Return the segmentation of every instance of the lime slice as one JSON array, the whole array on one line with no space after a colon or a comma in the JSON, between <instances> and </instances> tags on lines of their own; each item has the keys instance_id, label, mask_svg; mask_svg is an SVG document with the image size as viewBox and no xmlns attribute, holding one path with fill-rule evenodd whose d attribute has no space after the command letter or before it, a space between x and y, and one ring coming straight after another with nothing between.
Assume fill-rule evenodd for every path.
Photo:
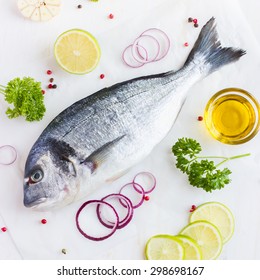
<instances>
[{"instance_id":1,"label":"lime slice","mask_svg":"<svg viewBox=\"0 0 260 280\"><path fill-rule=\"evenodd\" d=\"M184 249L181 243L178 239L173 236L169 235L155 235L149 239L146 245L145 250L146 259L151 260L180 260L184 259Z\"/></svg>"},{"instance_id":2,"label":"lime slice","mask_svg":"<svg viewBox=\"0 0 260 280\"><path fill-rule=\"evenodd\" d=\"M223 242L224 243L225 243L230 239L233 234L234 230L234 218L230 210L224 205L218 202L209 202L199 206L191 215L190 218L190 222L193 222L199 220L205 220L215 225L219 230L222 236Z\"/></svg>"},{"instance_id":3,"label":"lime slice","mask_svg":"<svg viewBox=\"0 0 260 280\"><path fill-rule=\"evenodd\" d=\"M202 254L202 259L206 260L215 259L218 257L221 252L223 245L222 238L220 233L216 226L208 222L204 221L198 221L191 223L184 228L180 233L180 234L188 236L195 240L196 242L199 246L201 250Z\"/></svg>"},{"instance_id":4,"label":"lime slice","mask_svg":"<svg viewBox=\"0 0 260 280\"><path fill-rule=\"evenodd\" d=\"M65 32L60 35L57 39L54 46L54 54L57 61L60 66L65 70L70 73L75 74L85 74L90 72L94 70L98 64L101 55L101 51L98 43L94 36L88 32L83 30L77 29L73 29Z\"/></svg>"},{"instance_id":5,"label":"lime slice","mask_svg":"<svg viewBox=\"0 0 260 280\"><path fill-rule=\"evenodd\" d=\"M176 235L175 237L179 240L181 241L183 248L184 246L185 254L185 260L201 260L202 258L202 253L200 248L196 242L191 238L187 236L183 235Z\"/></svg>"}]
</instances>

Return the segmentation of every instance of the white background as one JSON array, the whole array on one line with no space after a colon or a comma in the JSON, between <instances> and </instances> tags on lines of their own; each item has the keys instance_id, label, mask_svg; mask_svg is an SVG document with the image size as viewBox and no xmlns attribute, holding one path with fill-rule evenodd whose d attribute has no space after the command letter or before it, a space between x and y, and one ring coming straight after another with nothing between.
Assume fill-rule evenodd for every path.
<instances>
[{"instance_id":1,"label":"white background","mask_svg":"<svg viewBox=\"0 0 260 280\"><path fill-rule=\"evenodd\" d=\"M208 201L218 201L226 204L233 212L236 224L234 236L224 247L219 259L260 259L260 217L260 174L259 170L260 158L259 134L248 143L236 146L225 145L214 140L208 133L203 123L196 120L198 115L202 115L205 105L210 97L219 90L226 87L240 87L250 92L260 101L260 94L259 12L260 4L255 0L246 1L169 0L162 1L156 0L107 1L103 0L97 2L63 0L63 6L60 15L47 23L35 23L23 18L16 7L16 0L0 0L1 41L0 46L1 84L5 84L14 77L31 76L42 82L43 88L47 86L49 77L45 74L47 69L52 69L55 81L58 86L57 90L46 90L45 101L47 111L43 120L38 123L26 123L22 118L10 120L5 115L7 104L0 96L0 145L10 144L16 147L19 157L13 166L0 166L0 228L5 225L9 230L4 233L0 232L0 259L108 259L113 260L136 259L144 259L144 246L150 236L161 233L176 235L188 222L189 210L192 204L198 205ZM133 168L124 176L112 184L103 186L100 190L84 200L75 203L60 210L41 213L23 207L23 172L25 160L32 145L46 125L62 110L74 102L106 86L135 77L180 68L185 60L191 48L182 47L187 40L192 47L201 28L196 29L186 22L189 16L198 17L200 28L210 17L215 16L218 24L218 29L223 45L247 49L247 55L234 65L230 65L211 75L190 89L187 100L170 134L154 150L148 158ZM140 171L150 171L156 176L158 184L149 202L136 210L134 218L127 227L117 232L108 240L101 242L88 241L77 231L74 220L76 211L85 200L102 198L104 195L118 191L122 185L132 180L135 174ZM226 165L232 170L232 183L223 190L212 193L206 193L189 185L185 176L175 168L171 150L172 144L180 137L193 137L201 143L205 154L226 156L250 152L250 157L231 162ZM102 51L102 56L99 66L90 74L83 76L77 76L69 74L60 69L53 56L53 45L58 35L71 28L81 28L93 33L99 41ZM132 69L124 65L121 59L122 50L147 28L158 27L168 34L172 43L170 52L164 60L138 69ZM112 21L107 18L110 12L116 16ZM49 222L44 226L40 222L43 217ZM61 254L62 248L67 248L68 255ZM101 72L107 77L103 80L98 79ZM84 7L80 10L76 8L79 3Z\"/></svg>"}]
</instances>

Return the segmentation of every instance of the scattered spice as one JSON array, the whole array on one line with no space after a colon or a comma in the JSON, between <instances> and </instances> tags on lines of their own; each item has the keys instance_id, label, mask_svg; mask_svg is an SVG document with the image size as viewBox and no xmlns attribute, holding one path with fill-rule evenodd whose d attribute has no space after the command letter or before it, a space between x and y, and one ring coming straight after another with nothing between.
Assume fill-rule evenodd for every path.
<instances>
[{"instance_id":1,"label":"scattered spice","mask_svg":"<svg viewBox=\"0 0 260 280\"><path fill-rule=\"evenodd\" d=\"M78 5L77 8L80 9L82 8L82 5Z\"/></svg>"},{"instance_id":2,"label":"scattered spice","mask_svg":"<svg viewBox=\"0 0 260 280\"><path fill-rule=\"evenodd\" d=\"M54 79L52 76L49 80L49 84L47 86L48 89L56 89L57 87L56 83L55 85L54 83L53 85ZM49 75L53 74L52 73L52 71L51 70L47 70L46 74L47 73ZM45 90L44 93L42 91L42 95L43 94L45 94Z\"/></svg>"},{"instance_id":3,"label":"scattered spice","mask_svg":"<svg viewBox=\"0 0 260 280\"><path fill-rule=\"evenodd\" d=\"M188 42L185 42L184 45L186 47L190 46L189 45Z\"/></svg>"},{"instance_id":4,"label":"scattered spice","mask_svg":"<svg viewBox=\"0 0 260 280\"><path fill-rule=\"evenodd\" d=\"M197 207L194 205L192 205L190 211L188 212L194 212L195 211Z\"/></svg>"},{"instance_id":5,"label":"scattered spice","mask_svg":"<svg viewBox=\"0 0 260 280\"><path fill-rule=\"evenodd\" d=\"M64 248L60 251L64 254L67 254L67 250Z\"/></svg>"},{"instance_id":6,"label":"scattered spice","mask_svg":"<svg viewBox=\"0 0 260 280\"><path fill-rule=\"evenodd\" d=\"M44 95L45 94L45 90L42 90L42 94Z\"/></svg>"},{"instance_id":7,"label":"scattered spice","mask_svg":"<svg viewBox=\"0 0 260 280\"><path fill-rule=\"evenodd\" d=\"M1 230L2 232L6 232L7 230L7 228L6 227L2 227Z\"/></svg>"},{"instance_id":8,"label":"scattered spice","mask_svg":"<svg viewBox=\"0 0 260 280\"><path fill-rule=\"evenodd\" d=\"M105 77L105 75L104 74L100 74L100 79L104 79Z\"/></svg>"},{"instance_id":9,"label":"scattered spice","mask_svg":"<svg viewBox=\"0 0 260 280\"><path fill-rule=\"evenodd\" d=\"M189 23L194 23L194 26L195 28L199 27L198 20L199 19L194 18L194 19L191 17L189 17L188 20Z\"/></svg>"},{"instance_id":10,"label":"scattered spice","mask_svg":"<svg viewBox=\"0 0 260 280\"><path fill-rule=\"evenodd\" d=\"M144 200L149 201L150 199L150 197L149 196L145 196L144 199Z\"/></svg>"},{"instance_id":11,"label":"scattered spice","mask_svg":"<svg viewBox=\"0 0 260 280\"><path fill-rule=\"evenodd\" d=\"M46 219L42 219L41 222L42 224L46 224L47 222L47 220Z\"/></svg>"},{"instance_id":12,"label":"scattered spice","mask_svg":"<svg viewBox=\"0 0 260 280\"><path fill-rule=\"evenodd\" d=\"M110 18L108 19L113 19L114 17L115 16L111 13L111 15L110 13L108 17Z\"/></svg>"},{"instance_id":13,"label":"scattered spice","mask_svg":"<svg viewBox=\"0 0 260 280\"><path fill-rule=\"evenodd\" d=\"M199 121L203 121L203 117L202 116L198 116L197 120Z\"/></svg>"}]
</instances>

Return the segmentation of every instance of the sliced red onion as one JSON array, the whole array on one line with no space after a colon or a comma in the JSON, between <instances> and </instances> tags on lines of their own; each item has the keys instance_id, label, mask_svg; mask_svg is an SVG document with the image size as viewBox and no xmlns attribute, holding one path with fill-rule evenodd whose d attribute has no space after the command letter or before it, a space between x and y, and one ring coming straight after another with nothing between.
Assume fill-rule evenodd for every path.
<instances>
[{"instance_id":1,"label":"sliced red onion","mask_svg":"<svg viewBox=\"0 0 260 280\"><path fill-rule=\"evenodd\" d=\"M134 68L138 68L144 65L144 63L141 63L134 59L132 55L132 46L134 45L129 45L124 51L122 55L122 58L125 63L126 64L131 67ZM148 57L147 51L141 46L140 47L145 53L144 57Z\"/></svg>"},{"instance_id":2,"label":"sliced red onion","mask_svg":"<svg viewBox=\"0 0 260 280\"><path fill-rule=\"evenodd\" d=\"M122 207L122 203L120 202L124 201L124 205L127 207L124 206L124 209L127 208L127 213L120 220L120 216L119 213L121 212L120 209L116 209L119 208L115 206L110 203L116 210L118 214L119 218L117 229L120 229L126 226L131 220L133 216L133 206L131 201L125 196L121 194L116 193L114 194L110 194L100 200L102 201L106 201L115 198L119 201L118 205L121 205L121 209ZM109 228L113 228L114 224L115 223L108 220L108 219L104 217L105 215L106 214L102 214L102 206L101 208L99 204L97 207L97 215L100 222L105 226Z\"/></svg>"},{"instance_id":3,"label":"sliced red onion","mask_svg":"<svg viewBox=\"0 0 260 280\"><path fill-rule=\"evenodd\" d=\"M133 206L132 206L134 209L139 207L140 206L141 206L144 201L144 197L145 195L144 190L141 185L140 185L137 183L132 182L132 183L125 184L120 190L119 193L122 194L123 190L127 188L128 187L132 187L134 190L135 191L141 195L140 201L134 205L132 199L129 200L131 201ZM121 201L121 204L125 207L127 206Z\"/></svg>"},{"instance_id":4,"label":"sliced red onion","mask_svg":"<svg viewBox=\"0 0 260 280\"><path fill-rule=\"evenodd\" d=\"M17 152L15 148L13 146L9 145L5 145L0 147L0 163L2 165L10 165L14 163L16 161L17 157ZM4 154L1 155L1 153L2 153ZM8 155L6 153L7 151ZM8 159L5 158L7 157Z\"/></svg>"},{"instance_id":5,"label":"sliced red onion","mask_svg":"<svg viewBox=\"0 0 260 280\"><path fill-rule=\"evenodd\" d=\"M160 49L159 53L157 57L154 61L156 61L160 60L166 56L169 50L170 46L170 40L166 33L160 29L156 28L150 28L142 33L141 36L148 35L152 36L157 39L158 42L160 42Z\"/></svg>"},{"instance_id":6,"label":"sliced red onion","mask_svg":"<svg viewBox=\"0 0 260 280\"><path fill-rule=\"evenodd\" d=\"M146 194L151 193L154 189L156 186L156 178L151 173L147 172L140 172L135 176L133 180L133 184L137 192L141 193L143 192L140 192L140 189L136 188L136 184L137 186L138 184L142 186L145 195Z\"/></svg>"},{"instance_id":7,"label":"sliced red onion","mask_svg":"<svg viewBox=\"0 0 260 280\"><path fill-rule=\"evenodd\" d=\"M91 240L96 241L101 241L106 239L115 233L116 230L124 227L132 220L133 216L133 209L139 207L143 203L145 198L145 194L149 193L153 191L156 185L156 179L151 173L147 172L140 172L134 177L133 182L129 183L125 185L121 188L119 193L110 194L106 196L100 200L90 200L82 204L76 214L76 225L81 234L85 237ZM97 207L95 209L100 224L112 230L106 235L96 237L92 235L85 232L80 225L79 221L79 217L83 209L90 204L97 204ZM141 197L140 201L134 205L130 199L121 193L128 187L132 187L135 194L139 194ZM119 218L118 212L116 211L115 207L106 201L112 199L117 198L120 204L125 208L127 208L127 213L122 217L124 218ZM115 221L111 221L111 218L106 217L106 214L102 208L102 206L109 207L115 217ZM148 190L145 191L143 187L140 184L140 179L145 179L143 178L149 179ZM143 184L147 187L147 183L144 184L143 180L141 180Z\"/></svg>"},{"instance_id":8,"label":"sliced red onion","mask_svg":"<svg viewBox=\"0 0 260 280\"><path fill-rule=\"evenodd\" d=\"M170 42L169 38L165 32L157 28L150 28L142 33L134 42L134 43L126 48L123 53L122 56L123 61L129 66L133 68L137 68L142 66L147 63L152 62L158 61L165 57L169 50L170 46ZM152 46L151 44L152 41Z\"/></svg>"},{"instance_id":9,"label":"sliced red onion","mask_svg":"<svg viewBox=\"0 0 260 280\"><path fill-rule=\"evenodd\" d=\"M157 39L152 36L148 35L141 35L141 36L137 38L134 42L132 46L132 53L133 57L137 62L142 63L146 63L151 62L156 60L160 52L160 45ZM147 54L145 58L142 53L141 55L140 48L145 50Z\"/></svg>"},{"instance_id":10,"label":"sliced red onion","mask_svg":"<svg viewBox=\"0 0 260 280\"><path fill-rule=\"evenodd\" d=\"M116 211L112 205L104 201L100 200L90 200L86 202L82 204L82 205L79 209L76 214L76 225L81 234L85 237L91 240L96 241L100 241L104 240L108 238L114 234L118 226L119 222L119 217ZM116 218L114 223L109 234L103 236L95 237L88 234L83 231L79 223L79 217L81 212L85 207L89 205L90 204L98 204L98 205L102 204L110 208L113 212Z\"/></svg>"}]
</instances>

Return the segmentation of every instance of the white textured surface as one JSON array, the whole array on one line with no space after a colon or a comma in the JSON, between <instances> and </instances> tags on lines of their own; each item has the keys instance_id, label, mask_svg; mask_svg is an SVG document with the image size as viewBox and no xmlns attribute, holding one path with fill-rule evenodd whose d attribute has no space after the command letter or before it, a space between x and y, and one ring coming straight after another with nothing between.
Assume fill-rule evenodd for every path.
<instances>
[{"instance_id":1,"label":"white textured surface","mask_svg":"<svg viewBox=\"0 0 260 280\"><path fill-rule=\"evenodd\" d=\"M234 236L224 247L220 259L260 259L260 245L259 241L260 227L259 213L260 181L260 154L259 135L246 144L235 146L223 145L210 137L202 122L196 122L197 116L202 114L207 100L217 91L226 87L242 87L260 99L260 85L259 78L260 66L259 39L259 3L255 0L246 1L169 0L141 0L109 1L101 0L97 3L82 1L83 9L76 9L77 3L68 0L64 0L61 14L50 22L37 23L24 19L16 8L16 0L0 0L1 5L0 16L1 27L0 31L1 39L0 47L1 85L15 77L32 76L42 82L43 86L47 86L49 77L44 73L48 69L52 69L58 86L57 90L47 91L45 99L47 110L46 117L39 123L26 123L22 118L14 120L7 119L5 112L7 105L0 96L0 145L11 144L17 148L19 155L18 159L13 166L0 166L0 228L5 225L9 231L0 233L0 259L142 259L145 242L150 236L160 233L176 234L187 224L190 206L208 201L217 201L227 204L234 214L236 225ZM45 126L62 110L74 102L99 89L130 78L180 68L192 47L184 48L183 43L187 41L192 46L200 30L187 23L188 16L197 17L201 26L212 16L216 16L220 38L224 45L245 48L248 54L237 63L226 67L195 85L189 92L189 96L170 134L158 145L150 156L113 184L107 185L86 199L99 199L105 195L119 190L122 185L130 181L138 171L149 170L157 177L158 185L151 197L150 201L135 211L133 220L126 228L119 230L108 240L101 242L93 242L83 238L77 230L75 224L75 214L83 200L57 211L42 213L23 208L22 199L23 168L29 149ZM178 138L185 136L195 138L201 143L205 154L228 155L251 152L252 156L226 164L232 171L232 183L224 189L210 194L190 186L185 176L175 168L173 158L170 151L172 145ZM74 27L85 29L93 33L99 41L102 49L102 57L98 68L90 74L83 76L76 76L63 72L57 65L53 56L53 44L56 38L61 32ZM164 60L136 69L127 68L121 61L121 53L124 47L131 43L141 32L150 27L157 27L166 31L172 42L170 53ZM116 16L112 21L106 17L111 12ZM103 81L99 79L99 73L105 73L106 77ZM63 247L69 251L67 255L60 254ZM40 222L43 217L49 222L44 226Z\"/></svg>"}]
</instances>

